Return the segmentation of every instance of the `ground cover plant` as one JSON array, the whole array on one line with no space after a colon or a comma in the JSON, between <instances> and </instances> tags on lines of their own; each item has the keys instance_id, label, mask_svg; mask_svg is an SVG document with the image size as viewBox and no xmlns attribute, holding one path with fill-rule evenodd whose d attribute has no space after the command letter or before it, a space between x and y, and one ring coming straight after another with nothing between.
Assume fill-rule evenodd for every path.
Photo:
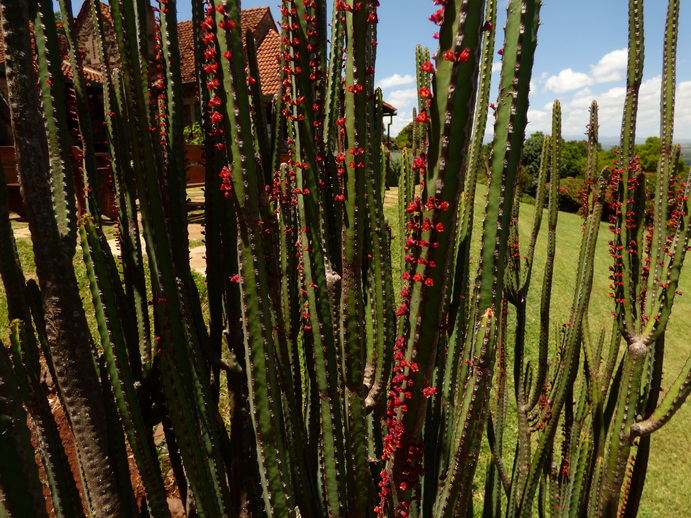
<instances>
[{"instance_id":1,"label":"ground cover plant","mask_svg":"<svg viewBox=\"0 0 691 518\"><path fill-rule=\"evenodd\" d=\"M193 2L196 62L207 174L205 194L206 298L204 304L190 268L183 152L184 135L174 1L160 2L155 14L155 61L148 60L148 3L116 0L110 4L122 68L109 69L104 36L99 34L109 158L116 197L120 260L114 258L101 221L88 102L69 0L61 0L61 28L73 73L73 98L65 100L58 32L51 2L0 1L15 149L33 250L36 281L25 280L4 198L0 199L0 263L9 320L9 344L0 347L0 515L46 517L45 482L55 516L170 516L162 459L191 516L464 516L473 511L484 516L636 516L651 453L651 435L670 421L691 391L691 356L660 392L669 322L688 245L688 186L678 175L679 148L673 145L675 58L679 1L669 1L665 41L659 166L651 190L634 151L637 103L643 63L642 1L631 0L627 89L619 156L612 166L598 166L597 103L592 103L579 247L566 302L568 313L557 333L552 322L561 152L560 105L555 101L552 134L543 141L535 205L522 219L517 186L541 2L510 0L504 32L499 98L490 105L489 92L496 33L496 1L438 0L439 50L417 52L418 103L410 151L401 153L395 242L387 225L381 92L374 88L378 1L336 0L329 26L325 0L282 1L282 90L271 106L274 122L268 132L252 36L241 33L239 1ZM604 203L609 206L610 308L590 307ZM48 370L76 448L79 483L74 480L42 379ZM78 124L79 164L71 161L67 116L72 105ZM495 129L489 158L483 159L480 137L490 121ZM85 185L84 215L77 217L74 177ZM533 289L538 250L544 251L540 294ZM84 301L75 270L86 274L90 294ZM157 450L153 429L163 430L167 454ZM93 17L100 26L100 6L92 2ZM483 481L483 498L473 498L479 480ZM31 440L40 448L40 473ZM540 228L548 244L537 247ZM482 455L485 435L490 455Z\"/></svg>"}]
</instances>

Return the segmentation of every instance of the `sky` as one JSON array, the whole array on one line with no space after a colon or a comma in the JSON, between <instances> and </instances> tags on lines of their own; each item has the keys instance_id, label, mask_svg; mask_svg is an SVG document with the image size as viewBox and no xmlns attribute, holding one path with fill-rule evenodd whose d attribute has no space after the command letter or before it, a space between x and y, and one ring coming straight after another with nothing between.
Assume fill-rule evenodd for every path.
<instances>
[{"instance_id":1,"label":"sky","mask_svg":"<svg viewBox=\"0 0 691 518\"><path fill-rule=\"evenodd\" d=\"M551 108L554 100L559 99L562 106L563 136L578 139L585 133L590 103L595 98L600 106L600 137L617 138L620 133L624 94L627 38L627 0L543 0L531 89L527 136L536 131L551 133ZM412 119L412 108L416 103L414 46L419 43L435 53L437 43L432 34L438 29L428 18L437 9L431 0L380 0L376 80L383 91L385 100L399 110L390 131L393 137ZM659 134L660 79L662 66L662 43L667 4L662 0L647 0L645 10L645 55L643 83L641 89L637 136L643 138ZM677 82L675 140L691 140L691 10L682 1L677 61ZM279 2L275 0L242 0L242 9L269 5L275 20L279 21ZM499 13L496 49L501 47L507 0L499 0ZM178 17L180 21L191 18L189 0L178 0ZM499 79L500 56L496 54L493 78L494 85ZM81 1L76 0L74 11L78 12ZM491 99L497 98L495 89Z\"/></svg>"}]
</instances>

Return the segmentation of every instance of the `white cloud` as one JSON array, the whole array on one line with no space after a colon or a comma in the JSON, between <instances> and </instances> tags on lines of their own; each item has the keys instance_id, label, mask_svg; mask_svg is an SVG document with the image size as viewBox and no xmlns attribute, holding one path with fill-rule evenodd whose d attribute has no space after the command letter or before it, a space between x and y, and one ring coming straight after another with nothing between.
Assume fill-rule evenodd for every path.
<instances>
[{"instance_id":1,"label":"white cloud","mask_svg":"<svg viewBox=\"0 0 691 518\"><path fill-rule=\"evenodd\" d=\"M551 91L557 93L563 93L583 88L590 85L621 80L623 77L623 73L626 68L627 56L627 49L618 49L605 54L596 65L590 65L590 73L579 72L569 68L561 70L557 75L553 75L545 79L544 78L546 91Z\"/></svg>"},{"instance_id":2,"label":"white cloud","mask_svg":"<svg viewBox=\"0 0 691 518\"><path fill-rule=\"evenodd\" d=\"M528 122L525 131L525 135L528 136L535 132L540 131L547 134L551 133L551 103L545 110L541 110L529 108L528 110L527 117Z\"/></svg>"},{"instance_id":3,"label":"white cloud","mask_svg":"<svg viewBox=\"0 0 691 518\"><path fill-rule=\"evenodd\" d=\"M593 83L593 79L587 74L575 71L569 68L560 71L558 75L553 75L546 80L545 88L549 91L560 93L576 90Z\"/></svg>"},{"instance_id":4,"label":"white cloud","mask_svg":"<svg viewBox=\"0 0 691 518\"><path fill-rule=\"evenodd\" d=\"M596 97L590 88L587 87L575 93L571 101L568 103L570 107L575 108L584 108L588 109L593 101Z\"/></svg>"},{"instance_id":5,"label":"white cloud","mask_svg":"<svg viewBox=\"0 0 691 518\"><path fill-rule=\"evenodd\" d=\"M409 89L401 89L392 91L385 96L385 101L390 104L399 109L403 109L414 106L417 101L417 88L411 88Z\"/></svg>"},{"instance_id":6,"label":"white cloud","mask_svg":"<svg viewBox=\"0 0 691 518\"><path fill-rule=\"evenodd\" d=\"M498 62L494 62L491 70L492 74L496 73L501 71L502 66L502 62L500 61Z\"/></svg>"},{"instance_id":7,"label":"white cloud","mask_svg":"<svg viewBox=\"0 0 691 518\"><path fill-rule=\"evenodd\" d=\"M628 52L627 49L618 49L605 54L600 60L597 65L591 66L591 75L596 83L617 81L623 78L623 71L626 69Z\"/></svg>"},{"instance_id":8,"label":"white cloud","mask_svg":"<svg viewBox=\"0 0 691 518\"><path fill-rule=\"evenodd\" d=\"M397 136L400 131L407 125L412 121L412 112L407 110L398 110L396 116L392 118L390 133L392 137ZM389 118L385 117L384 119L385 131L388 126Z\"/></svg>"},{"instance_id":9,"label":"white cloud","mask_svg":"<svg viewBox=\"0 0 691 518\"><path fill-rule=\"evenodd\" d=\"M397 108L397 114L393 119L391 129L391 135L396 136L400 130L412 121L412 109L417 106L417 88L409 88L407 89L398 89L386 94L384 98L385 101ZM385 119L385 123L388 123L388 119Z\"/></svg>"},{"instance_id":10,"label":"white cloud","mask_svg":"<svg viewBox=\"0 0 691 518\"><path fill-rule=\"evenodd\" d=\"M391 76L384 78L377 82L377 87L384 89L390 88L396 86L400 86L410 84L415 82L415 77L409 74L403 75L403 76L397 73Z\"/></svg>"},{"instance_id":11,"label":"white cloud","mask_svg":"<svg viewBox=\"0 0 691 518\"><path fill-rule=\"evenodd\" d=\"M681 82L678 86L675 97L676 102L675 103L676 110L675 115L675 134L682 138L687 138L691 137L691 81Z\"/></svg>"},{"instance_id":12,"label":"white cloud","mask_svg":"<svg viewBox=\"0 0 691 518\"><path fill-rule=\"evenodd\" d=\"M600 127L599 133L603 136L618 136L621 131L621 124L626 90L625 86L616 86L599 93L594 93L588 88L578 91L569 99L565 99L562 104L563 116L563 135L576 135L583 134L589 121L589 108L593 99L597 101L598 107L598 116ZM660 116L660 98L661 78L659 75L643 81L639 93L639 104L637 118L637 135L641 137L659 134ZM675 98L675 136L682 139L688 138L691 133L691 81L678 83Z\"/></svg>"}]
</instances>

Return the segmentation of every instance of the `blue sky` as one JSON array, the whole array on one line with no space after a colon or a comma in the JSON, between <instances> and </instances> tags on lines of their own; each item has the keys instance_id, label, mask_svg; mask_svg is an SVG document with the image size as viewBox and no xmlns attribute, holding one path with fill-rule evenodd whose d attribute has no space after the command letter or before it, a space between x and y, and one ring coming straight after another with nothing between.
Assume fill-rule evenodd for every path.
<instances>
[{"instance_id":1,"label":"blue sky","mask_svg":"<svg viewBox=\"0 0 691 518\"><path fill-rule=\"evenodd\" d=\"M627 0L544 0L535 59L527 134L537 131L550 132L552 102L558 98L562 103L564 135L573 138L583 134L588 120L588 109L592 98L600 103L600 136L615 137L619 136L624 93L627 34ZM387 101L399 109L392 128L392 136L410 121L416 94L414 80L414 50L417 43L427 46L434 52L436 41L432 36L437 27L427 19L435 9L432 0L380 0L379 17L379 40L376 77ZM667 3L662 0L647 0L645 9L646 55L638 124L638 137L644 137L659 134L659 92L663 34ZM677 111L675 136L681 139L691 139L691 12L682 2L677 69ZM242 8L249 8L269 5L276 21L279 13L277 0L242 0ZM498 49L501 45L507 0L499 0ZM178 19L185 20L191 18L189 0L178 0ZM77 0L75 6L75 13L82 1ZM494 73L493 82L498 82L498 73Z\"/></svg>"}]
</instances>

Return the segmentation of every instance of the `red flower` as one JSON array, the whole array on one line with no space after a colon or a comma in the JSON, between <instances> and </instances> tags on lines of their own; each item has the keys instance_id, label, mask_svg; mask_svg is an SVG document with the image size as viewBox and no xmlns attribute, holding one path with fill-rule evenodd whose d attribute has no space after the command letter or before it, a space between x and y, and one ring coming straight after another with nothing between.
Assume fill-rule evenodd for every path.
<instances>
[{"instance_id":1,"label":"red flower","mask_svg":"<svg viewBox=\"0 0 691 518\"><path fill-rule=\"evenodd\" d=\"M420 97L427 98L431 97L431 93L430 89L426 87L422 87L421 89L420 87L419 93Z\"/></svg>"},{"instance_id":2,"label":"red flower","mask_svg":"<svg viewBox=\"0 0 691 518\"><path fill-rule=\"evenodd\" d=\"M211 113L210 118L211 122L214 124L218 124L223 121L223 116L220 112L216 111L215 111Z\"/></svg>"},{"instance_id":3,"label":"red flower","mask_svg":"<svg viewBox=\"0 0 691 518\"><path fill-rule=\"evenodd\" d=\"M444 51L442 59L445 61L455 61L456 57L453 51L451 50L448 50Z\"/></svg>"},{"instance_id":4,"label":"red flower","mask_svg":"<svg viewBox=\"0 0 691 518\"><path fill-rule=\"evenodd\" d=\"M204 33L204 34L202 39L205 44L209 45L213 43L215 38L213 33L209 32Z\"/></svg>"},{"instance_id":5,"label":"red flower","mask_svg":"<svg viewBox=\"0 0 691 518\"><path fill-rule=\"evenodd\" d=\"M445 7L440 7L436 12L431 15L429 19L434 23L437 25L442 25L444 19L444 15Z\"/></svg>"},{"instance_id":6,"label":"red flower","mask_svg":"<svg viewBox=\"0 0 691 518\"><path fill-rule=\"evenodd\" d=\"M437 393L437 388L435 387L427 387L423 389L423 395L425 398L429 398Z\"/></svg>"},{"instance_id":7,"label":"red flower","mask_svg":"<svg viewBox=\"0 0 691 518\"><path fill-rule=\"evenodd\" d=\"M426 112L424 111L423 111L415 118L416 122L420 122L425 123L429 122L429 119Z\"/></svg>"},{"instance_id":8,"label":"red flower","mask_svg":"<svg viewBox=\"0 0 691 518\"><path fill-rule=\"evenodd\" d=\"M434 71L434 65L429 61L426 62L421 65L420 70L424 72L433 73Z\"/></svg>"}]
</instances>

